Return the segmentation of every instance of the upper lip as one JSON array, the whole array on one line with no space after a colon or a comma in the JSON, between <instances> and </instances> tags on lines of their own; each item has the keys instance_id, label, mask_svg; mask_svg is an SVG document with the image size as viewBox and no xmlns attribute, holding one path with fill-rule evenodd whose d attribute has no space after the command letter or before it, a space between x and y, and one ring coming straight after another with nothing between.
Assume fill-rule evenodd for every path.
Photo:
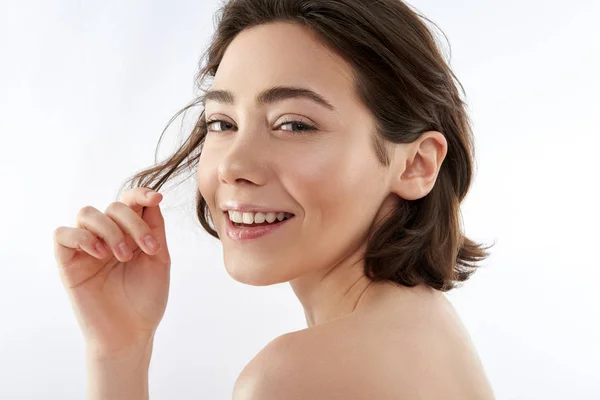
<instances>
[{"instance_id":1,"label":"upper lip","mask_svg":"<svg viewBox=\"0 0 600 400\"><path fill-rule=\"evenodd\" d=\"M244 212L259 212L266 213L271 212L276 213L283 212L293 214L280 208L270 206L266 206L254 204L244 203L245 204L234 202L227 202L221 205L221 209L225 212L229 211L229 210L233 211Z\"/></svg>"}]
</instances>

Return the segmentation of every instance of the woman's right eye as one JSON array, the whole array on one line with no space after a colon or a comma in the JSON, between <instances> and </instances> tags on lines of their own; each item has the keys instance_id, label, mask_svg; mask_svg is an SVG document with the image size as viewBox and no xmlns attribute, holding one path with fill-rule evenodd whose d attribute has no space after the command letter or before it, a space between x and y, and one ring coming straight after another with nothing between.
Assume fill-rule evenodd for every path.
<instances>
[{"instance_id":1,"label":"woman's right eye","mask_svg":"<svg viewBox=\"0 0 600 400\"><path fill-rule=\"evenodd\" d=\"M214 120L210 120L206 122L207 130L210 131L218 132L231 129L231 127L234 125L226 121L215 119ZM221 129L210 129L210 127L214 124L221 127ZM224 125L217 125L220 124L226 124L227 127L223 129Z\"/></svg>"}]
</instances>

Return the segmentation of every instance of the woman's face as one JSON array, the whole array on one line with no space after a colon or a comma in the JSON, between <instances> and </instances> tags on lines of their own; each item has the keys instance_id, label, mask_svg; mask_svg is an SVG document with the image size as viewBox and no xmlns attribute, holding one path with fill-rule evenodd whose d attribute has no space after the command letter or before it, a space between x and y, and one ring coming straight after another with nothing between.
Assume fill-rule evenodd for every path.
<instances>
[{"instance_id":1,"label":"woman's face","mask_svg":"<svg viewBox=\"0 0 600 400\"><path fill-rule=\"evenodd\" d=\"M206 200L223 247L224 263L229 274L239 282L255 285L267 285L288 281L310 273L321 272L347 260L365 244L367 234L375 218L397 199L389 190L390 174L379 162L371 144L374 122L372 115L354 96L350 66L316 40L305 28L292 24L279 22L255 27L242 31L227 48L210 90L226 90L233 94L233 103L210 99L206 101L205 116L207 121L218 119L225 122L209 123L208 132L198 165L197 181L200 192ZM232 239L226 233L228 215L220 207L230 201L240 203L251 203L294 214L293 218L265 236L240 242ZM274 87L293 87L311 89L328 102L333 109L305 97L288 98L257 104L256 99L260 93ZM285 121L300 121L300 125Z\"/></svg>"}]
</instances>

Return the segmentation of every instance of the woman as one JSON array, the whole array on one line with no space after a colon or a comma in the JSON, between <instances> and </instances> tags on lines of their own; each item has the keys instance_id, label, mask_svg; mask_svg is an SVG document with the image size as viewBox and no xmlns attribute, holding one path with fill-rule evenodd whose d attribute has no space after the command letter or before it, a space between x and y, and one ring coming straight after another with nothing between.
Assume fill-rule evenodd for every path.
<instances>
[{"instance_id":1,"label":"woman","mask_svg":"<svg viewBox=\"0 0 600 400\"><path fill-rule=\"evenodd\" d=\"M157 190L185 167L195 167L198 188L197 213L203 228L222 241L224 262L229 274L239 282L261 286L289 281L305 311L308 328L277 337L249 362L236 380L233 399L493 399L493 393L470 338L444 293L469 277L486 255L485 249L462 235L458 206L467 193L472 177L472 139L468 116L453 79L454 75L443 59L430 32L414 11L398 0L232 0L225 5L198 77L199 87L210 78L213 85L178 114L198 104L204 108L187 142L166 161L131 178L129 190L103 213L90 206L80 209L75 227L59 227L55 233L55 252L64 286L68 292L85 339L88 380L88 399L148 399L148 370L155 333L165 311L169 287L170 259Z\"/></svg>"}]
</instances>

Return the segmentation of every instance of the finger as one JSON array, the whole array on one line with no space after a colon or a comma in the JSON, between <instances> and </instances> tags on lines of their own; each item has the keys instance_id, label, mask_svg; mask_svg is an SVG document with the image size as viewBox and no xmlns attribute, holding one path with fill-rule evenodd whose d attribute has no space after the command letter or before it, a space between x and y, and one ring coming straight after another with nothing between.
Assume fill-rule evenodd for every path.
<instances>
[{"instance_id":1,"label":"finger","mask_svg":"<svg viewBox=\"0 0 600 400\"><path fill-rule=\"evenodd\" d=\"M153 255L159 251L160 247L159 243L153 235L151 229L144 219L125 203L119 201L111 203L106 209L105 214L118 224L117 225L131 237L135 242L145 253Z\"/></svg>"},{"instance_id":2,"label":"finger","mask_svg":"<svg viewBox=\"0 0 600 400\"><path fill-rule=\"evenodd\" d=\"M145 187L137 187L128 190L124 193L120 201L130 207L134 211L141 217L143 213L143 207L156 206L162 199L162 194Z\"/></svg>"},{"instance_id":3,"label":"finger","mask_svg":"<svg viewBox=\"0 0 600 400\"><path fill-rule=\"evenodd\" d=\"M110 255L110 251L106 247L93 233L84 229L60 226L54 232L54 252L56 260L60 266L65 266L70 262L79 249L99 259L103 259Z\"/></svg>"},{"instance_id":4,"label":"finger","mask_svg":"<svg viewBox=\"0 0 600 400\"><path fill-rule=\"evenodd\" d=\"M108 246L111 251L119 261L124 262L130 259L133 255L133 251L127 243L125 234L115 221L108 216L91 206L86 206L80 210L77 216L76 224L76 228L86 229L104 241Z\"/></svg>"},{"instance_id":5,"label":"finger","mask_svg":"<svg viewBox=\"0 0 600 400\"><path fill-rule=\"evenodd\" d=\"M149 227L153 236L157 239L161 249L154 255L159 257L166 262L170 259L166 242L165 223L159 204L162 200L163 196L159 193L148 188L143 187L139 187L128 190L122 197L121 201L129 206L134 210L138 209L139 205L145 204L145 206L139 214Z\"/></svg>"},{"instance_id":6,"label":"finger","mask_svg":"<svg viewBox=\"0 0 600 400\"><path fill-rule=\"evenodd\" d=\"M151 230L154 237L156 238L160 245L160 250L155 255L159 260L170 264L170 257L166 240L165 222L159 205L151 207L145 207L142 219L147 223Z\"/></svg>"}]
</instances>

